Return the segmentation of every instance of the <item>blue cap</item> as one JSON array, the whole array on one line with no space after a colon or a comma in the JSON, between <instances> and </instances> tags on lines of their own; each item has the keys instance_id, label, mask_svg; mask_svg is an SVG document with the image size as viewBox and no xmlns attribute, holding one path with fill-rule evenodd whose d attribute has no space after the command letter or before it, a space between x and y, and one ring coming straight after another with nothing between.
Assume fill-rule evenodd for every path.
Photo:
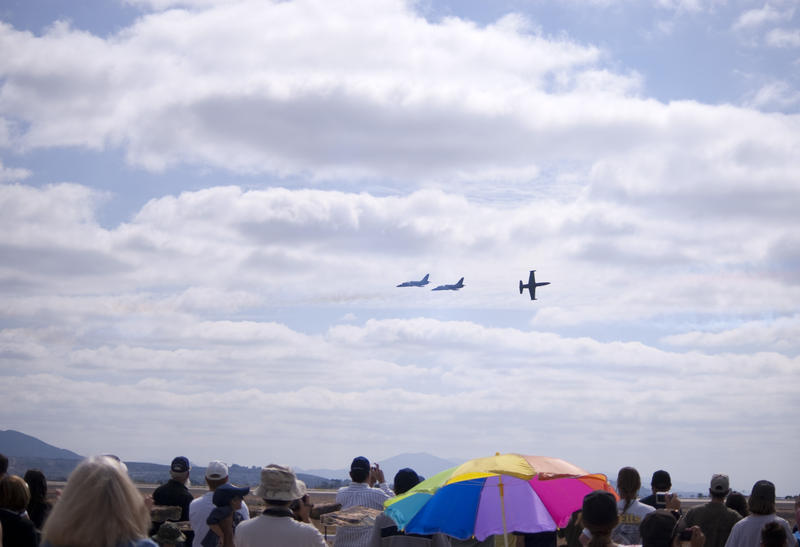
<instances>
[{"instance_id":1,"label":"blue cap","mask_svg":"<svg viewBox=\"0 0 800 547\"><path fill-rule=\"evenodd\" d=\"M351 464L351 471L359 469L369 471L370 469L370 463L368 459L364 457L361 456L354 458Z\"/></svg>"},{"instance_id":2,"label":"blue cap","mask_svg":"<svg viewBox=\"0 0 800 547\"><path fill-rule=\"evenodd\" d=\"M225 483L215 489L212 500L213 504L218 507L228 506L232 500L236 497L244 498L250 491L250 487L237 487L229 483Z\"/></svg>"}]
</instances>

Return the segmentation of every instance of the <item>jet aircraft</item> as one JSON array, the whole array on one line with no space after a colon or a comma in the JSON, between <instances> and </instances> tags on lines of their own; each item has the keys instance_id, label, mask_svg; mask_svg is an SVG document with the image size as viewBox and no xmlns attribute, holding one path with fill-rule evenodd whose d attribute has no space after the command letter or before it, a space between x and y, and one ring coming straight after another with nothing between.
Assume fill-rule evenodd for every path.
<instances>
[{"instance_id":1,"label":"jet aircraft","mask_svg":"<svg viewBox=\"0 0 800 547\"><path fill-rule=\"evenodd\" d=\"M536 300L535 293L536 287L544 286L550 284L550 282L541 282L537 283L535 280L535 270L531 270L529 276L529 280L528 284L523 284L522 279L519 283L519 290L521 295L525 288L529 289L530 295L531 300Z\"/></svg>"},{"instance_id":2,"label":"jet aircraft","mask_svg":"<svg viewBox=\"0 0 800 547\"><path fill-rule=\"evenodd\" d=\"M457 283L453 284L447 284L438 286L432 289L433 291L442 290L458 290L464 286L464 278L462 277Z\"/></svg>"},{"instance_id":3,"label":"jet aircraft","mask_svg":"<svg viewBox=\"0 0 800 547\"><path fill-rule=\"evenodd\" d=\"M396 287L421 287L429 283L428 279L430 274L426 274L420 281L409 281L401 283Z\"/></svg>"}]
</instances>

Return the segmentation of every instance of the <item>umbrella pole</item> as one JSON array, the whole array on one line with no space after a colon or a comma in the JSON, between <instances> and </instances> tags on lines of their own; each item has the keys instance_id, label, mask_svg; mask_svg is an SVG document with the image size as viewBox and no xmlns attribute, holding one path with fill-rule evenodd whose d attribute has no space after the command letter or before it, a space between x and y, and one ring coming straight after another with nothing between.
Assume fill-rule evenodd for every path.
<instances>
[{"instance_id":1,"label":"umbrella pole","mask_svg":"<svg viewBox=\"0 0 800 547\"><path fill-rule=\"evenodd\" d=\"M504 486L502 482L502 475L500 475L498 483L501 506L501 511L503 527L503 533L504 543L505 547L508 547L508 542L506 526L506 520L504 502Z\"/></svg>"}]
</instances>

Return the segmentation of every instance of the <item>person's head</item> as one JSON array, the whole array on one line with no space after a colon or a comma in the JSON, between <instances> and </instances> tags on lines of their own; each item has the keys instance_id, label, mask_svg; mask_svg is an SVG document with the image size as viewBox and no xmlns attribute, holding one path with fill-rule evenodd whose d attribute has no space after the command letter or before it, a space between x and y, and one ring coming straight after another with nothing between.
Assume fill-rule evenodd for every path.
<instances>
[{"instance_id":1,"label":"person's head","mask_svg":"<svg viewBox=\"0 0 800 547\"><path fill-rule=\"evenodd\" d=\"M787 537L786 532L779 522L772 521L765 524L761 532L761 547L782 547L785 545Z\"/></svg>"},{"instance_id":2,"label":"person's head","mask_svg":"<svg viewBox=\"0 0 800 547\"><path fill-rule=\"evenodd\" d=\"M611 542L610 537L612 531L619 521L616 498L609 492L601 490L596 490L586 495L583 500L581 517L583 526L591 532L592 536L590 547L605 545Z\"/></svg>"},{"instance_id":3,"label":"person's head","mask_svg":"<svg viewBox=\"0 0 800 547\"><path fill-rule=\"evenodd\" d=\"M353 482L360 483L366 482L368 480L370 471L370 463L368 459L362 456L360 456L353 459L350 470L350 476Z\"/></svg>"},{"instance_id":4,"label":"person's head","mask_svg":"<svg viewBox=\"0 0 800 547\"><path fill-rule=\"evenodd\" d=\"M403 468L397 472L394 478L393 488L396 495L403 494L421 482L419 475L411 468Z\"/></svg>"},{"instance_id":5,"label":"person's head","mask_svg":"<svg viewBox=\"0 0 800 547\"><path fill-rule=\"evenodd\" d=\"M179 456L172 460L170 468L170 476L172 480L184 484L188 482L191 466L187 457Z\"/></svg>"},{"instance_id":6,"label":"person's head","mask_svg":"<svg viewBox=\"0 0 800 547\"><path fill-rule=\"evenodd\" d=\"M206 469L205 478L209 490L214 491L220 486L228 482L228 467L224 462L217 460L210 461Z\"/></svg>"},{"instance_id":7,"label":"person's head","mask_svg":"<svg viewBox=\"0 0 800 547\"><path fill-rule=\"evenodd\" d=\"M55 547L111 547L146 537L150 524L150 513L145 504L144 498L130 479L120 463L107 456L95 456L83 460L71 473L62 494L45 523L42 538Z\"/></svg>"},{"instance_id":8,"label":"person's head","mask_svg":"<svg viewBox=\"0 0 800 547\"><path fill-rule=\"evenodd\" d=\"M624 467L619 470L617 478L617 490L621 498L629 502L637 498L639 489L641 488L641 480L638 471L632 467Z\"/></svg>"},{"instance_id":9,"label":"person's head","mask_svg":"<svg viewBox=\"0 0 800 547\"><path fill-rule=\"evenodd\" d=\"M664 470L658 470L653 473L651 481L651 487L654 492L668 492L671 488L671 478L668 472Z\"/></svg>"},{"instance_id":10,"label":"person's head","mask_svg":"<svg viewBox=\"0 0 800 547\"><path fill-rule=\"evenodd\" d=\"M725 498L730 492L728 476L723 474L714 474L711 479L710 483L709 492L712 499L721 500Z\"/></svg>"},{"instance_id":11,"label":"person's head","mask_svg":"<svg viewBox=\"0 0 800 547\"><path fill-rule=\"evenodd\" d=\"M772 482L765 480L758 480L753 487L748 502L749 513L766 515L775 513L775 487Z\"/></svg>"},{"instance_id":12,"label":"person's head","mask_svg":"<svg viewBox=\"0 0 800 547\"><path fill-rule=\"evenodd\" d=\"M5 455L0 453L0 478L2 478L7 472L9 463L8 459Z\"/></svg>"},{"instance_id":13,"label":"person's head","mask_svg":"<svg viewBox=\"0 0 800 547\"><path fill-rule=\"evenodd\" d=\"M249 487L237 487L229 483L225 483L216 488L213 494L212 501L215 506L220 507L230 506L233 510L237 510L241 508L243 499L250 491Z\"/></svg>"},{"instance_id":14,"label":"person's head","mask_svg":"<svg viewBox=\"0 0 800 547\"><path fill-rule=\"evenodd\" d=\"M25 511L30 500L30 494L28 486L22 478L14 475L5 475L0 481L0 508L9 510L18 513Z\"/></svg>"},{"instance_id":15,"label":"person's head","mask_svg":"<svg viewBox=\"0 0 800 547\"><path fill-rule=\"evenodd\" d=\"M260 485L254 490L254 495L261 497L267 505L282 507L288 507L292 501L302 498L306 493L306 489L305 484L297 479L293 471L288 467L275 464L271 464L261 469Z\"/></svg>"},{"instance_id":16,"label":"person's head","mask_svg":"<svg viewBox=\"0 0 800 547\"><path fill-rule=\"evenodd\" d=\"M642 540L642 547L669 547L673 539L673 533L677 520L670 511L663 509L659 509L649 513L642 519L640 526L640 532Z\"/></svg>"},{"instance_id":17,"label":"person's head","mask_svg":"<svg viewBox=\"0 0 800 547\"><path fill-rule=\"evenodd\" d=\"M157 534L150 538L161 547L173 547L187 539L175 523L169 522L164 522L159 528Z\"/></svg>"},{"instance_id":18,"label":"person's head","mask_svg":"<svg viewBox=\"0 0 800 547\"><path fill-rule=\"evenodd\" d=\"M749 511L747 507L747 499L742 493L738 492L731 492L727 497L725 502L726 506L736 511L743 517L749 516Z\"/></svg>"},{"instance_id":19,"label":"person's head","mask_svg":"<svg viewBox=\"0 0 800 547\"><path fill-rule=\"evenodd\" d=\"M796 497L795 500L794 504L795 514L795 520L797 525L800 526L800 497Z\"/></svg>"}]
</instances>

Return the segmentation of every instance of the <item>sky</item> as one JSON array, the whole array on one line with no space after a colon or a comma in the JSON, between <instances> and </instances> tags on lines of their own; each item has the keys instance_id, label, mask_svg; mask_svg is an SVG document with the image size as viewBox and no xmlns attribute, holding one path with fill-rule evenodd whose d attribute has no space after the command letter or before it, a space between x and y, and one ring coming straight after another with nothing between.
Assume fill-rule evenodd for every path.
<instances>
[{"instance_id":1,"label":"sky","mask_svg":"<svg viewBox=\"0 0 800 547\"><path fill-rule=\"evenodd\" d=\"M165 463L179 453L202 465L214 458L243 465L287 464L300 468L343 468L358 454L376 460L415 451L458 460L507 452L553 456L613 477L622 465L638 468L646 485L653 470L668 469L675 481L707 484L713 473L728 473L733 487L747 492L758 478L774 481L779 494L798 494L800 338L800 3L787 0L440 0L87 0L4 0L0 5L0 424L81 454L114 453L126 460ZM533 302L517 288L533 268L542 286ZM427 273L432 283L424 288L396 288ZM465 277L461 291L429 290Z\"/></svg>"}]
</instances>

